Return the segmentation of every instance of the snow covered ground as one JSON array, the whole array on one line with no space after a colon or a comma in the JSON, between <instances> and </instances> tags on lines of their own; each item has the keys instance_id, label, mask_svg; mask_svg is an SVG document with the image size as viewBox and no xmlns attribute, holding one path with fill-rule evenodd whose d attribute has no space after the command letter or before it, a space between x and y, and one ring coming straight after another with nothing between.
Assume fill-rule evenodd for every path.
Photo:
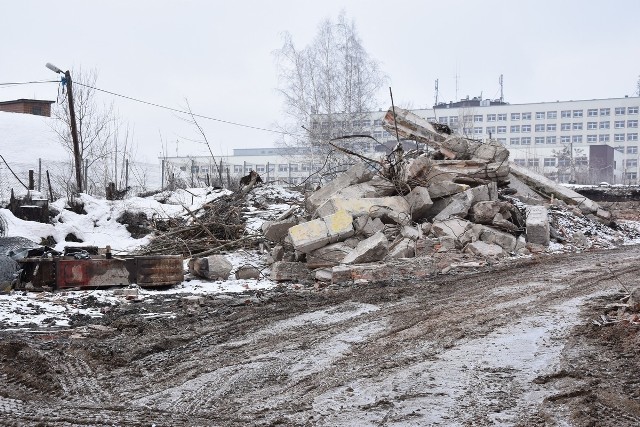
<instances>
[{"instance_id":1,"label":"snow covered ground","mask_svg":"<svg viewBox=\"0 0 640 427\"><path fill-rule=\"evenodd\" d=\"M7 237L19 236L26 238L37 244L51 236L58 242L53 248L61 252L68 244L104 247L109 244L116 255L128 253L148 243L149 237L135 239L117 219L126 211L143 212L149 217L156 216L162 218L186 215L185 207L192 211L230 192L208 188L191 188L144 198L133 197L123 200L109 201L82 194L79 199L84 203L85 214L78 214L66 209L66 199L60 199L50 205L59 213L50 225L22 220L13 216L9 209L0 209L0 214L7 223ZM116 295L113 289L100 290L49 292L38 293L14 291L10 294L0 295L0 325L15 327L68 326L73 316L84 315L99 317L103 315L101 308L110 305L131 303L126 297ZM215 282L192 279L166 290L149 290L139 289L137 300L144 299L151 295L200 295L243 292L268 289L277 285L268 278L268 269L263 256L252 250L239 250L225 255L234 267L229 280ZM293 206L295 202L300 200L301 195L279 187L265 186L256 189L248 196L247 231L252 232L259 230L263 222L276 217ZM249 264L264 272L261 280L236 280L233 274L237 268ZM72 243L64 240L70 233L81 239L83 243Z\"/></svg>"}]
</instances>

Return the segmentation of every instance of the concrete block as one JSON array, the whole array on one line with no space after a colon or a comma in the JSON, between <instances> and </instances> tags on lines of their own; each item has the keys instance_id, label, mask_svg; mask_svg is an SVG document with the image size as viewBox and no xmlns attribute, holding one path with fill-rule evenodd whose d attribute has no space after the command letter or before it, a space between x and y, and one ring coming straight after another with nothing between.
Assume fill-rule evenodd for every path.
<instances>
[{"instance_id":1,"label":"concrete block","mask_svg":"<svg viewBox=\"0 0 640 427\"><path fill-rule=\"evenodd\" d=\"M503 248L495 244L491 244L481 241L477 241L467 245L465 248L465 252L472 254L476 256L491 257L496 257L503 256L504 253Z\"/></svg>"},{"instance_id":2,"label":"concrete block","mask_svg":"<svg viewBox=\"0 0 640 427\"><path fill-rule=\"evenodd\" d=\"M315 250L311 252L307 255L307 268L312 269L330 267L340 264L345 257L347 255L354 249L342 242L339 243L331 244Z\"/></svg>"},{"instance_id":3,"label":"concrete block","mask_svg":"<svg viewBox=\"0 0 640 427\"><path fill-rule=\"evenodd\" d=\"M265 237L270 240L276 242L281 242L287 235L289 228L290 228L298 223L297 218L291 217L281 221L266 221L262 226L262 230Z\"/></svg>"},{"instance_id":4,"label":"concrete block","mask_svg":"<svg viewBox=\"0 0 640 427\"><path fill-rule=\"evenodd\" d=\"M236 271L235 275L237 280L244 280L253 279L258 280L260 277L260 270L253 266L248 264L239 267Z\"/></svg>"},{"instance_id":5,"label":"concrete block","mask_svg":"<svg viewBox=\"0 0 640 427\"><path fill-rule=\"evenodd\" d=\"M408 203L412 218L415 221L425 218L433 204L428 188L423 187L414 187L405 197Z\"/></svg>"},{"instance_id":6,"label":"concrete block","mask_svg":"<svg viewBox=\"0 0 640 427\"><path fill-rule=\"evenodd\" d=\"M358 163L353 166L343 173L337 176L334 180L327 183L308 197L306 201L306 205L307 211L312 213L316 211L316 209L339 191L351 185L365 182L371 179L372 175L364 163Z\"/></svg>"},{"instance_id":7,"label":"concrete block","mask_svg":"<svg viewBox=\"0 0 640 427\"><path fill-rule=\"evenodd\" d=\"M508 202L494 201L481 201L474 204L471 208L469 214L472 221L481 224L491 224L496 216L497 214L508 215L509 211Z\"/></svg>"},{"instance_id":8,"label":"concrete block","mask_svg":"<svg viewBox=\"0 0 640 427\"><path fill-rule=\"evenodd\" d=\"M211 280L227 280L232 269L233 269L233 265L222 255L212 255L202 258L191 258L188 263L189 270L191 274Z\"/></svg>"},{"instance_id":9,"label":"concrete block","mask_svg":"<svg viewBox=\"0 0 640 427\"><path fill-rule=\"evenodd\" d=\"M544 246L548 246L550 241L550 231L548 215L548 211L546 207L542 206L531 206L526 208L526 234L527 242Z\"/></svg>"},{"instance_id":10,"label":"concrete block","mask_svg":"<svg viewBox=\"0 0 640 427\"><path fill-rule=\"evenodd\" d=\"M440 243L438 238L422 238L415 242L415 257L431 256L436 252L436 248Z\"/></svg>"},{"instance_id":11,"label":"concrete block","mask_svg":"<svg viewBox=\"0 0 640 427\"><path fill-rule=\"evenodd\" d=\"M456 250L456 248L458 239L455 238L451 236L443 236L439 238L439 247L436 252L445 252L452 251Z\"/></svg>"},{"instance_id":12,"label":"concrete block","mask_svg":"<svg viewBox=\"0 0 640 427\"><path fill-rule=\"evenodd\" d=\"M482 227L482 231L480 235L480 240L486 243L492 244L496 244L501 247L508 252L512 252L516 250L517 241L516 237L508 233L503 232L486 226L479 226Z\"/></svg>"},{"instance_id":13,"label":"concrete block","mask_svg":"<svg viewBox=\"0 0 640 427\"><path fill-rule=\"evenodd\" d=\"M275 245L272 250L271 252L271 256L274 261L282 261L285 253L285 250L283 245Z\"/></svg>"},{"instance_id":14,"label":"concrete block","mask_svg":"<svg viewBox=\"0 0 640 427\"><path fill-rule=\"evenodd\" d=\"M395 186L389 181L379 176L374 176L371 180L357 184L351 185L340 190L330 197L333 198L342 198L346 199L353 198L372 198L390 196L396 193Z\"/></svg>"},{"instance_id":15,"label":"concrete block","mask_svg":"<svg viewBox=\"0 0 640 427\"><path fill-rule=\"evenodd\" d=\"M433 258L429 257L419 257L421 258L404 259L400 261L390 260L384 263L380 263L353 265L340 265L332 268L332 283L336 284L357 281L365 281L372 282L398 280L418 280L430 278L438 272Z\"/></svg>"},{"instance_id":16,"label":"concrete block","mask_svg":"<svg viewBox=\"0 0 640 427\"><path fill-rule=\"evenodd\" d=\"M448 203L435 217L436 220L443 220L454 217L458 217L463 218L467 216L471 207L478 202L485 201L497 200L498 195L497 184L493 181L492 183L468 189L447 199L441 199Z\"/></svg>"},{"instance_id":17,"label":"concrete block","mask_svg":"<svg viewBox=\"0 0 640 427\"><path fill-rule=\"evenodd\" d=\"M387 255L389 248L389 243L384 233L379 232L360 242L357 247L344 257L341 263L348 264L352 264L367 263L382 260Z\"/></svg>"},{"instance_id":18,"label":"concrete block","mask_svg":"<svg viewBox=\"0 0 640 427\"><path fill-rule=\"evenodd\" d=\"M314 276L316 280L324 282L331 282L332 280L332 270L330 269L319 269L314 272Z\"/></svg>"},{"instance_id":19,"label":"concrete block","mask_svg":"<svg viewBox=\"0 0 640 427\"><path fill-rule=\"evenodd\" d=\"M304 263L296 262L280 261L274 263L271 267L270 278L275 281L300 281L308 278L310 273L308 268Z\"/></svg>"},{"instance_id":20,"label":"concrete block","mask_svg":"<svg viewBox=\"0 0 640 427\"><path fill-rule=\"evenodd\" d=\"M337 242L346 239L354 234L353 217L343 209L334 214L291 227L287 232L295 249L301 252L307 253L331 243Z\"/></svg>"},{"instance_id":21,"label":"concrete block","mask_svg":"<svg viewBox=\"0 0 640 427\"><path fill-rule=\"evenodd\" d=\"M409 225L404 225L400 230L400 235L405 238L407 238L414 241L417 240L422 237L422 231L421 226L417 228Z\"/></svg>"},{"instance_id":22,"label":"concrete block","mask_svg":"<svg viewBox=\"0 0 640 427\"><path fill-rule=\"evenodd\" d=\"M354 217L365 216L370 216L377 211L385 208L400 214L408 216L410 211L409 203L402 197L396 196L391 197L350 199L334 198L328 200L316 210L317 215L322 217L336 213L340 210L344 210Z\"/></svg>"}]
</instances>

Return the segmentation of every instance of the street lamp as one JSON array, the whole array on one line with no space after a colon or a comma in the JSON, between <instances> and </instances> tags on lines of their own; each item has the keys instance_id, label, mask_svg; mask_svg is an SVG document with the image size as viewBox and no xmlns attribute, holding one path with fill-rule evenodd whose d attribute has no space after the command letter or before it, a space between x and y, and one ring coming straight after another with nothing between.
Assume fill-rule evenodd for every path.
<instances>
[{"instance_id":1,"label":"street lamp","mask_svg":"<svg viewBox=\"0 0 640 427\"><path fill-rule=\"evenodd\" d=\"M69 70L63 72L61 69L50 63L46 63L46 67L56 73L65 75L63 76L62 83L67 85L68 103L69 108L70 124L73 143L74 159L76 177L77 193L82 193L82 163L78 138L74 104L73 100L72 83L71 75Z\"/></svg>"}]
</instances>

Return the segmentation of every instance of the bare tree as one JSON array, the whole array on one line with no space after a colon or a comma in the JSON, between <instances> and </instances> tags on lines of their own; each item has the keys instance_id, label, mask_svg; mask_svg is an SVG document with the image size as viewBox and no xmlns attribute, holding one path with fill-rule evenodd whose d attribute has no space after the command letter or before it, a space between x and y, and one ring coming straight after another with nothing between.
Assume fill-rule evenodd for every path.
<instances>
[{"instance_id":1,"label":"bare tree","mask_svg":"<svg viewBox=\"0 0 640 427\"><path fill-rule=\"evenodd\" d=\"M290 34L285 32L283 47L276 52L279 77L279 91L284 100L284 110L290 120L279 126L284 130L294 135L300 135L302 127L306 130L304 137L284 138L282 142L286 145L310 146L317 151L316 155L319 159L331 147L325 143L332 138L369 131L369 113L376 108L376 96L386 80L377 62L368 55L358 34L353 20L348 20L343 11L335 22L328 18L320 23L315 39L307 46L301 49L296 47ZM352 148L356 148L360 141L348 140Z\"/></svg>"},{"instance_id":2,"label":"bare tree","mask_svg":"<svg viewBox=\"0 0 640 427\"><path fill-rule=\"evenodd\" d=\"M129 126L121 126L121 121L115 111L112 104L99 105L96 98L96 89L97 74L95 70L85 71L78 69L71 72L75 83L73 93L81 161L84 169L85 189L89 194L103 195L106 185L110 182L114 182L117 186L123 183L123 179L117 175L120 167L120 174L124 173L126 159L130 158L133 144L131 132ZM60 144L73 156L73 142L70 131L70 118L66 97L61 97L62 102L53 110L53 114L56 119L52 128L57 134ZM76 185L70 177L66 185L66 192L74 191Z\"/></svg>"}]
</instances>

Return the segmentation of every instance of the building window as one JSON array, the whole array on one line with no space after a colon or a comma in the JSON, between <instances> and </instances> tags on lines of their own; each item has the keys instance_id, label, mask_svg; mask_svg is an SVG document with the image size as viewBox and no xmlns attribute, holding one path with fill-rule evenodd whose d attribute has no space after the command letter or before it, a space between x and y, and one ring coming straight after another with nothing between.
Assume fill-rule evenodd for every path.
<instances>
[{"instance_id":1,"label":"building window","mask_svg":"<svg viewBox=\"0 0 640 427\"><path fill-rule=\"evenodd\" d=\"M531 137L522 137L521 140L521 145L531 145Z\"/></svg>"},{"instance_id":2,"label":"building window","mask_svg":"<svg viewBox=\"0 0 640 427\"><path fill-rule=\"evenodd\" d=\"M570 143L571 141L571 137L569 136L561 136L561 138L560 142L563 143Z\"/></svg>"},{"instance_id":3,"label":"building window","mask_svg":"<svg viewBox=\"0 0 640 427\"><path fill-rule=\"evenodd\" d=\"M507 114L505 113L500 113L502 114L497 114L497 120L500 121L506 121L507 119Z\"/></svg>"},{"instance_id":4,"label":"building window","mask_svg":"<svg viewBox=\"0 0 640 427\"><path fill-rule=\"evenodd\" d=\"M256 172L261 173L261 172L265 172L265 165L256 165Z\"/></svg>"},{"instance_id":5,"label":"building window","mask_svg":"<svg viewBox=\"0 0 640 427\"><path fill-rule=\"evenodd\" d=\"M639 107L635 106L637 107L628 107L628 109L627 114L631 115L632 114L638 114L639 110Z\"/></svg>"},{"instance_id":6,"label":"building window","mask_svg":"<svg viewBox=\"0 0 640 427\"><path fill-rule=\"evenodd\" d=\"M511 120L520 120L520 113L511 113Z\"/></svg>"},{"instance_id":7,"label":"building window","mask_svg":"<svg viewBox=\"0 0 640 427\"><path fill-rule=\"evenodd\" d=\"M556 136L550 136L546 137L546 143L549 144L556 144Z\"/></svg>"},{"instance_id":8,"label":"building window","mask_svg":"<svg viewBox=\"0 0 640 427\"><path fill-rule=\"evenodd\" d=\"M506 126L497 126L497 133L500 134L506 133Z\"/></svg>"},{"instance_id":9,"label":"building window","mask_svg":"<svg viewBox=\"0 0 640 427\"><path fill-rule=\"evenodd\" d=\"M626 108L624 107L616 107L615 110L615 115L624 115L626 112Z\"/></svg>"},{"instance_id":10,"label":"building window","mask_svg":"<svg viewBox=\"0 0 640 427\"><path fill-rule=\"evenodd\" d=\"M483 128L481 127L474 127L473 129L473 133L476 135L480 135L483 134Z\"/></svg>"},{"instance_id":11,"label":"building window","mask_svg":"<svg viewBox=\"0 0 640 427\"><path fill-rule=\"evenodd\" d=\"M556 163L556 158L552 158L554 157L550 158L544 158L544 163L543 163L545 167L555 167Z\"/></svg>"},{"instance_id":12,"label":"building window","mask_svg":"<svg viewBox=\"0 0 640 427\"><path fill-rule=\"evenodd\" d=\"M624 153L624 146L616 146L614 149L619 152Z\"/></svg>"},{"instance_id":13,"label":"building window","mask_svg":"<svg viewBox=\"0 0 640 427\"><path fill-rule=\"evenodd\" d=\"M572 125L573 130L582 130L583 128L583 123L579 122L577 123L573 123L573 127Z\"/></svg>"},{"instance_id":14,"label":"building window","mask_svg":"<svg viewBox=\"0 0 640 427\"><path fill-rule=\"evenodd\" d=\"M587 135L587 143L596 143L597 141L597 135Z\"/></svg>"},{"instance_id":15,"label":"building window","mask_svg":"<svg viewBox=\"0 0 640 427\"><path fill-rule=\"evenodd\" d=\"M545 137L535 137L535 143L536 145L541 144L545 144Z\"/></svg>"},{"instance_id":16,"label":"building window","mask_svg":"<svg viewBox=\"0 0 640 427\"><path fill-rule=\"evenodd\" d=\"M380 126L382 125L382 121L381 119L377 119L375 120L374 121L374 126ZM431 121L435 121L435 118L430 118Z\"/></svg>"},{"instance_id":17,"label":"building window","mask_svg":"<svg viewBox=\"0 0 640 427\"><path fill-rule=\"evenodd\" d=\"M610 127L610 122L608 121L601 121L600 124L599 128L602 129L609 129Z\"/></svg>"},{"instance_id":18,"label":"building window","mask_svg":"<svg viewBox=\"0 0 640 427\"><path fill-rule=\"evenodd\" d=\"M589 117L593 117L598 116L598 109L588 109L587 112Z\"/></svg>"},{"instance_id":19,"label":"building window","mask_svg":"<svg viewBox=\"0 0 640 427\"><path fill-rule=\"evenodd\" d=\"M538 132L544 132L545 130L545 125L543 124L536 124L535 127L535 131Z\"/></svg>"},{"instance_id":20,"label":"building window","mask_svg":"<svg viewBox=\"0 0 640 427\"><path fill-rule=\"evenodd\" d=\"M495 134L496 129L495 126L490 126L486 128L487 135L488 134Z\"/></svg>"},{"instance_id":21,"label":"building window","mask_svg":"<svg viewBox=\"0 0 640 427\"><path fill-rule=\"evenodd\" d=\"M625 162L625 166L628 167L637 167L637 159L626 159Z\"/></svg>"},{"instance_id":22,"label":"building window","mask_svg":"<svg viewBox=\"0 0 640 427\"><path fill-rule=\"evenodd\" d=\"M627 172L625 175L626 179L631 180L636 180L637 178L637 173L635 172Z\"/></svg>"},{"instance_id":23,"label":"building window","mask_svg":"<svg viewBox=\"0 0 640 427\"><path fill-rule=\"evenodd\" d=\"M570 131L571 129L571 123L562 123L561 126L561 131Z\"/></svg>"},{"instance_id":24,"label":"building window","mask_svg":"<svg viewBox=\"0 0 640 427\"><path fill-rule=\"evenodd\" d=\"M601 108L600 111L600 116L609 116L610 114L610 108Z\"/></svg>"},{"instance_id":25,"label":"building window","mask_svg":"<svg viewBox=\"0 0 640 427\"><path fill-rule=\"evenodd\" d=\"M487 116L487 120L488 122L492 122L496 121L496 114L488 114Z\"/></svg>"},{"instance_id":26,"label":"building window","mask_svg":"<svg viewBox=\"0 0 640 427\"><path fill-rule=\"evenodd\" d=\"M539 165L539 160L538 158L534 158L532 159L528 159L528 161L527 163L529 167L538 167Z\"/></svg>"},{"instance_id":27,"label":"building window","mask_svg":"<svg viewBox=\"0 0 640 427\"><path fill-rule=\"evenodd\" d=\"M513 133L519 133L520 131L520 126L518 125L512 125L510 128L510 132Z\"/></svg>"},{"instance_id":28,"label":"building window","mask_svg":"<svg viewBox=\"0 0 640 427\"><path fill-rule=\"evenodd\" d=\"M293 172L298 172L299 170L299 165L297 164L292 164L288 165L290 166L290 171Z\"/></svg>"},{"instance_id":29,"label":"building window","mask_svg":"<svg viewBox=\"0 0 640 427\"><path fill-rule=\"evenodd\" d=\"M638 128L638 120L628 120L627 123L627 127L632 128Z\"/></svg>"},{"instance_id":30,"label":"building window","mask_svg":"<svg viewBox=\"0 0 640 427\"><path fill-rule=\"evenodd\" d=\"M625 126L625 121L623 120L621 121L615 121L614 123L614 127L617 129L624 128Z\"/></svg>"},{"instance_id":31,"label":"building window","mask_svg":"<svg viewBox=\"0 0 640 427\"><path fill-rule=\"evenodd\" d=\"M472 133L472 128L470 128L464 127L463 130L463 134L467 135L471 135Z\"/></svg>"},{"instance_id":32,"label":"building window","mask_svg":"<svg viewBox=\"0 0 640 427\"><path fill-rule=\"evenodd\" d=\"M543 112L536 112L535 115L536 120L543 120L545 117L545 113Z\"/></svg>"},{"instance_id":33,"label":"building window","mask_svg":"<svg viewBox=\"0 0 640 427\"><path fill-rule=\"evenodd\" d=\"M638 147L636 146L628 146L626 151L628 155L629 154L637 154L638 152Z\"/></svg>"},{"instance_id":34,"label":"building window","mask_svg":"<svg viewBox=\"0 0 640 427\"><path fill-rule=\"evenodd\" d=\"M242 173L243 171L243 166L238 165L234 165L234 173Z\"/></svg>"},{"instance_id":35,"label":"building window","mask_svg":"<svg viewBox=\"0 0 640 427\"><path fill-rule=\"evenodd\" d=\"M510 145L520 145L520 138L516 137L512 137L511 139L510 137Z\"/></svg>"},{"instance_id":36,"label":"building window","mask_svg":"<svg viewBox=\"0 0 640 427\"><path fill-rule=\"evenodd\" d=\"M531 125L522 125L521 128L521 132L526 133L532 132L531 131Z\"/></svg>"},{"instance_id":37,"label":"building window","mask_svg":"<svg viewBox=\"0 0 640 427\"><path fill-rule=\"evenodd\" d=\"M571 116L571 110L565 110L561 111L561 118L570 118Z\"/></svg>"},{"instance_id":38,"label":"building window","mask_svg":"<svg viewBox=\"0 0 640 427\"><path fill-rule=\"evenodd\" d=\"M624 142L625 140L625 134L615 134L614 137L614 142Z\"/></svg>"},{"instance_id":39,"label":"building window","mask_svg":"<svg viewBox=\"0 0 640 427\"><path fill-rule=\"evenodd\" d=\"M279 164L278 167L278 171L281 172L287 172L288 170L288 165L286 164Z\"/></svg>"},{"instance_id":40,"label":"building window","mask_svg":"<svg viewBox=\"0 0 640 427\"><path fill-rule=\"evenodd\" d=\"M522 114L522 120L531 120L531 112L525 112L523 113Z\"/></svg>"},{"instance_id":41,"label":"building window","mask_svg":"<svg viewBox=\"0 0 640 427\"><path fill-rule=\"evenodd\" d=\"M474 115L473 118L474 122L483 122L483 115Z\"/></svg>"},{"instance_id":42,"label":"building window","mask_svg":"<svg viewBox=\"0 0 640 427\"><path fill-rule=\"evenodd\" d=\"M575 118L579 118L583 117L583 110L573 110L573 117Z\"/></svg>"},{"instance_id":43,"label":"building window","mask_svg":"<svg viewBox=\"0 0 640 427\"><path fill-rule=\"evenodd\" d=\"M444 117L440 117L439 120L440 123L447 124L448 122L448 117L446 116L442 116Z\"/></svg>"},{"instance_id":44,"label":"building window","mask_svg":"<svg viewBox=\"0 0 640 427\"><path fill-rule=\"evenodd\" d=\"M497 142L503 145L506 145L506 138L497 138Z\"/></svg>"},{"instance_id":45,"label":"building window","mask_svg":"<svg viewBox=\"0 0 640 427\"><path fill-rule=\"evenodd\" d=\"M627 133L627 140L630 141L638 141L638 133Z\"/></svg>"},{"instance_id":46,"label":"building window","mask_svg":"<svg viewBox=\"0 0 640 427\"><path fill-rule=\"evenodd\" d=\"M450 123L453 124L458 123L458 117L456 116L450 116L449 119Z\"/></svg>"},{"instance_id":47,"label":"building window","mask_svg":"<svg viewBox=\"0 0 640 427\"><path fill-rule=\"evenodd\" d=\"M597 122L587 122L587 129L590 130L594 130L598 128L598 126Z\"/></svg>"},{"instance_id":48,"label":"building window","mask_svg":"<svg viewBox=\"0 0 640 427\"><path fill-rule=\"evenodd\" d=\"M548 111L547 114L547 119L556 119L557 117L557 111Z\"/></svg>"},{"instance_id":49,"label":"building window","mask_svg":"<svg viewBox=\"0 0 640 427\"><path fill-rule=\"evenodd\" d=\"M556 131L557 125L555 124L547 124L547 132L552 132Z\"/></svg>"},{"instance_id":50,"label":"building window","mask_svg":"<svg viewBox=\"0 0 640 427\"><path fill-rule=\"evenodd\" d=\"M609 142L610 140L610 135L606 134L601 134L603 135L599 135L599 142Z\"/></svg>"},{"instance_id":51,"label":"building window","mask_svg":"<svg viewBox=\"0 0 640 427\"><path fill-rule=\"evenodd\" d=\"M526 166L526 159L514 159L514 163L517 165L522 166Z\"/></svg>"},{"instance_id":52,"label":"building window","mask_svg":"<svg viewBox=\"0 0 640 427\"><path fill-rule=\"evenodd\" d=\"M566 158L560 158L562 159L558 159L558 167L563 167L570 166L570 159Z\"/></svg>"},{"instance_id":53,"label":"building window","mask_svg":"<svg viewBox=\"0 0 640 427\"><path fill-rule=\"evenodd\" d=\"M311 169L310 164L306 163L303 163L301 166L302 171L305 172L311 171Z\"/></svg>"},{"instance_id":54,"label":"building window","mask_svg":"<svg viewBox=\"0 0 640 427\"><path fill-rule=\"evenodd\" d=\"M576 135L572 136L572 142L575 143L582 143L582 135Z\"/></svg>"}]
</instances>

